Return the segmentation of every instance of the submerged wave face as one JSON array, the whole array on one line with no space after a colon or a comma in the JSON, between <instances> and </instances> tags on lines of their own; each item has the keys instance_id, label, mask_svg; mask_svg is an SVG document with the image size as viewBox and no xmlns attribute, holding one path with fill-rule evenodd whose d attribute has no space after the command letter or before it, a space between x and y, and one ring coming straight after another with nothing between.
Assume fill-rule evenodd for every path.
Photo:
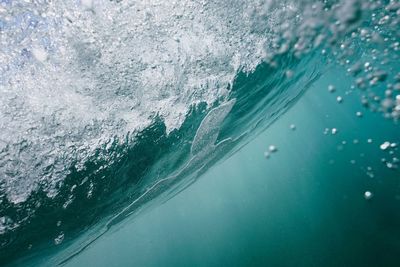
<instances>
[{"instance_id":1,"label":"submerged wave face","mask_svg":"<svg viewBox=\"0 0 400 267\"><path fill-rule=\"evenodd\" d=\"M172 189L179 190L219 160L233 153L284 113L295 101L330 64L341 64L354 78L355 87L362 89L362 103L372 109L378 110L396 121L400 115L400 102L396 102L395 94L380 94L381 89L400 90L400 75L395 72L399 56L399 22L400 5L397 1L368 2L356 0L330 1L279 1L275 0L229 1L161 1L157 0L129 1L84 0L80 1L7 1L0 2L0 263L6 263L44 248L70 243L86 229L100 225L107 229L146 204Z\"/></svg>"}]
</instances>

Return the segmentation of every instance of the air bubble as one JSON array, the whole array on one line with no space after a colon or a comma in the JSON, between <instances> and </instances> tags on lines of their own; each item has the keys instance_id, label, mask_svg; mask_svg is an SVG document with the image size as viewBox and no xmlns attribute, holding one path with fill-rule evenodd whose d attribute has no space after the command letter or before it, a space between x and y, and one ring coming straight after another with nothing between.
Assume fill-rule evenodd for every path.
<instances>
[{"instance_id":1,"label":"air bubble","mask_svg":"<svg viewBox=\"0 0 400 267\"><path fill-rule=\"evenodd\" d=\"M395 167L394 166L393 163L389 162L386 163L387 168L391 169Z\"/></svg>"},{"instance_id":2,"label":"air bubble","mask_svg":"<svg viewBox=\"0 0 400 267\"><path fill-rule=\"evenodd\" d=\"M285 74L288 79L292 78L294 74L292 70L287 70L285 73Z\"/></svg>"},{"instance_id":3,"label":"air bubble","mask_svg":"<svg viewBox=\"0 0 400 267\"><path fill-rule=\"evenodd\" d=\"M364 198L367 200L368 200L372 199L373 195L372 192L368 191L367 190L364 194Z\"/></svg>"},{"instance_id":4,"label":"air bubble","mask_svg":"<svg viewBox=\"0 0 400 267\"><path fill-rule=\"evenodd\" d=\"M334 86L333 85L329 85L328 87L328 91L331 93L335 92L336 90Z\"/></svg>"},{"instance_id":5,"label":"air bubble","mask_svg":"<svg viewBox=\"0 0 400 267\"><path fill-rule=\"evenodd\" d=\"M277 152L277 147L273 145L270 145L269 147L269 151L273 153L276 152Z\"/></svg>"},{"instance_id":6,"label":"air bubble","mask_svg":"<svg viewBox=\"0 0 400 267\"><path fill-rule=\"evenodd\" d=\"M386 142L388 141L384 142L384 143L380 145L380 149L383 150L387 150L385 149L389 148L390 144L390 142Z\"/></svg>"}]
</instances>

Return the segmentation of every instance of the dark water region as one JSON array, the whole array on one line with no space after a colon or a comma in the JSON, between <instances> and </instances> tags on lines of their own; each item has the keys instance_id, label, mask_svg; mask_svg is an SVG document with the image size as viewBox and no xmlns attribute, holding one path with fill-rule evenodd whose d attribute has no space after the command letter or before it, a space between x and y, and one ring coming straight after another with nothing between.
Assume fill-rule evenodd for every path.
<instances>
[{"instance_id":1,"label":"dark water region","mask_svg":"<svg viewBox=\"0 0 400 267\"><path fill-rule=\"evenodd\" d=\"M232 157L208 171L196 183L162 205L156 206L125 222L114 231L109 232L64 266L78 266L399 266L400 244L400 182L398 173L381 162L381 158L386 156L379 146L387 140L398 142L399 126L388 120L382 120L382 114L371 112L362 107L356 94L344 95L352 83L341 71L334 70L323 76L295 106L267 130ZM263 155L270 145L275 145L278 150L267 159ZM337 128L337 134L324 134L325 128ZM328 87L334 81L337 91L333 94L328 92ZM368 201L363 194L369 190L374 196ZM336 100L337 95L343 95L343 102L339 104ZM368 166L374 171L374 178L368 174ZM356 112L363 112L363 117L357 117ZM290 124L295 124L296 130L290 129Z\"/></svg>"}]
</instances>

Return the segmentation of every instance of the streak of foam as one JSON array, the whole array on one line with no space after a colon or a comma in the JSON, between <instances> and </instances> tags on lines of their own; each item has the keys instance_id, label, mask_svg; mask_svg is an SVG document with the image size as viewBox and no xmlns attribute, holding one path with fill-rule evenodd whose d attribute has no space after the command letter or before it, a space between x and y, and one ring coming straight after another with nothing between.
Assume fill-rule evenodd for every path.
<instances>
[{"instance_id":1,"label":"streak of foam","mask_svg":"<svg viewBox=\"0 0 400 267\"><path fill-rule=\"evenodd\" d=\"M222 123L231 110L235 102L235 98L209 111L207 115L203 120L200 125L197 131L191 147L191 154L195 155L202 152L204 150L211 150L215 145Z\"/></svg>"}]
</instances>

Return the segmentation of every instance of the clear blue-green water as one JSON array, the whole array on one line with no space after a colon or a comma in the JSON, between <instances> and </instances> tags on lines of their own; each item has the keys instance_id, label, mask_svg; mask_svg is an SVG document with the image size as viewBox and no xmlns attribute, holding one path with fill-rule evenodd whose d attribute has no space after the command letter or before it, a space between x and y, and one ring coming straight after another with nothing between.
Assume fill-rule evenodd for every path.
<instances>
[{"instance_id":1,"label":"clear blue-green water","mask_svg":"<svg viewBox=\"0 0 400 267\"><path fill-rule=\"evenodd\" d=\"M208 171L194 184L167 202L149 209L126 221L121 226L105 235L86 250L68 262L65 266L398 266L400 246L400 186L398 173L388 169L379 160L384 156L378 147L390 134L396 139L399 128L390 121L381 120L381 115L363 110L355 96L347 96L342 104L336 103L336 98L350 83L344 76L336 94L330 94L326 87L341 74L333 71L334 75L326 75L296 105L273 125L232 157ZM276 145L279 151L266 160L263 154L270 144ZM323 135L325 127L339 129L336 135ZM376 175L373 179L366 174L367 166L373 166ZM371 191L375 197L368 201L364 198L364 191ZM361 119L356 116L357 109L365 113ZM297 125L294 132L288 127L292 124ZM348 143L338 150L343 140ZM360 143L354 144L356 138Z\"/></svg>"},{"instance_id":2,"label":"clear blue-green water","mask_svg":"<svg viewBox=\"0 0 400 267\"><path fill-rule=\"evenodd\" d=\"M400 7L399 1L316 1L310 0L160 1L156 0L128 1L93 0L39 1L0 0L0 266L376 266L398 266L400 246L399 120L400 116Z\"/></svg>"}]
</instances>

